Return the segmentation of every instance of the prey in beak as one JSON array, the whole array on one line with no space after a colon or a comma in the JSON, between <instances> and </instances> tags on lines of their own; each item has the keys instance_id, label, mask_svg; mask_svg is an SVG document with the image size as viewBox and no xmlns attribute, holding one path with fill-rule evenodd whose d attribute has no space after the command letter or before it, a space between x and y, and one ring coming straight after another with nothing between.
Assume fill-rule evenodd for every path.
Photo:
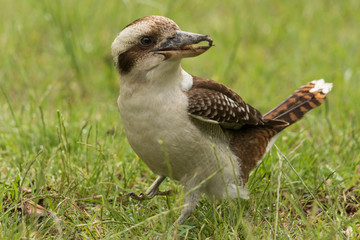
<instances>
[{"instance_id":1,"label":"prey in beak","mask_svg":"<svg viewBox=\"0 0 360 240\"><path fill-rule=\"evenodd\" d=\"M152 52L164 55L166 60L169 59L177 59L197 56L205 52L213 46L213 40L209 36L200 34L187 32L178 30L174 36L168 39L157 48L152 50ZM200 45L205 42L207 42L207 45Z\"/></svg>"}]
</instances>

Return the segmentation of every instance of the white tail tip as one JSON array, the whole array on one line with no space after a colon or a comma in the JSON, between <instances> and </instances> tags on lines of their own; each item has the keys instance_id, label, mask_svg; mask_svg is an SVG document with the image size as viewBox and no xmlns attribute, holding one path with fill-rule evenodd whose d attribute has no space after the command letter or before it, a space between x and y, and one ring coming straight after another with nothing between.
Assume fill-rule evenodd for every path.
<instances>
[{"instance_id":1,"label":"white tail tip","mask_svg":"<svg viewBox=\"0 0 360 240\"><path fill-rule=\"evenodd\" d=\"M311 82L315 84L315 86L309 91L311 92L320 91L325 94L326 94L331 91L331 90L333 86L333 84L331 83L326 83L324 79L319 79L321 80L315 80Z\"/></svg>"}]
</instances>

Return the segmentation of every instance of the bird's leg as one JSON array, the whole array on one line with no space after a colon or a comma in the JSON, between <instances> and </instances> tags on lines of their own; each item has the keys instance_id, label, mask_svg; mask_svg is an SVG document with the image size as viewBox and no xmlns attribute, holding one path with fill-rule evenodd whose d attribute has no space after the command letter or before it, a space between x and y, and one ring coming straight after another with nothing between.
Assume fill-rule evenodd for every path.
<instances>
[{"instance_id":1,"label":"bird's leg","mask_svg":"<svg viewBox=\"0 0 360 240\"><path fill-rule=\"evenodd\" d=\"M150 199L157 195L167 195L171 193L171 190L164 191L160 191L159 188L160 184L164 181L166 177L164 176L158 176L156 180L154 182L149 188L146 192L145 195Z\"/></svg>"},{"instance_id":2,"label":"bird's leg","mask_svg":"<svg viewBox=\"0 0 360 240\"><path fill-rule=\"evenodd\" d=\"M176 221L175 224L180 225L193 213L199 200L201 192L200 188L191 184L187 185L185 185L185 193L186 195L184 201L184 207L181 213L181 214Z\"/></svg>"},{"instance_id":3,"label":"bird's leg","mask_svg":"<svg viewBox=\"0 0 360 240\"><path fill-rule=\"evenodd\" d=\"M156 180L154 182L148 189L145 194L141 193L138 195L132 192L127 195L131 197L132 198L138 200L146 200L151 199L157 195L169 195L171 192L171 190L164 191L160 191L159 188L160 184L164 181L166 177L164 176L158 176Z\"/></svg>"}]
</instances>

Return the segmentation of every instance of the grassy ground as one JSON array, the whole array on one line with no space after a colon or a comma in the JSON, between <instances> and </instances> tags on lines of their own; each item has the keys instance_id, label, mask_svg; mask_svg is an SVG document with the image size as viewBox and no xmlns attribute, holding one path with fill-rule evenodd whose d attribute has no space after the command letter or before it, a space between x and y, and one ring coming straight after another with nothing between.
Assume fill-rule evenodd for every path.
<instances>
[{"instance_id":1,"label":"grassy ground","mask_svg":"<svg viewBox=\"0 0 360 240\"><path fill-rule=\"evenodd\" d=\"M176 237L190 239L357 239L360 233L359 213L360 133L360 53L360 4L358 0L336 1L244 1L172 1L98 1L94 0L74 1L29 0L25 1L2 1L0 11L0 91L0 238L5 239L164 239ZM177 194L144 202L137 202L128 198L126 193L144 191L156 177L135 155L126 140L116 105L119 86L117 76L110 57L110 46L117 33L127 24L139 17L152 14L165 15L175 20L183 30L212 35L216 46L202 56L184 61L182 66L190 73L220 81L235 89L247 102L265 112L280 102L299 86L314 79L324 78L335 85L324 105L308 114L306 118L283 133L270 153L252 175L249 184L252 199L217 203L202 198L195 214L176 230L171 226L181 210L182 188L169 179L162 185L162 189L174 189Z\"/></svg>"}]
</instances>

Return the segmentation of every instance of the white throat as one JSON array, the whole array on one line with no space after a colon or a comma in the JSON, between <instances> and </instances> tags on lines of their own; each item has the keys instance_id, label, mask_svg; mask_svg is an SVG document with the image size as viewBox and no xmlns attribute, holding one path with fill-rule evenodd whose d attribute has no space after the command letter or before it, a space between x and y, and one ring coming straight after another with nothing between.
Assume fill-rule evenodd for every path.
<instances>
[{"instance_id":1,"label":"white throat","mask_svg":"<svg viewBox=\"0 0 360 240\"><path fill-rule=\"evenodd\" d=\"M174 86L180 86L182 91L187 91L192 88L193 82L192 76L182 69L180 64L180 60L175 60L173 61L165 62L161 64L155 68L147 72L146 78L152 85L156 85L163 88L167 86L174 88Z\"/></svg>"},{"instance_id":2,"label":"white throat","mask_svg":"<svg viewBox=\"0 0 360 240\"><path fill-rule=\"evenodd\" d=\"M180 64L180 60L164 62L156 67L146 72L132 72L126 75L120 77L120 89L121 95L132 95L132 93L137 91L140 88L146 88L151 89L156 92L157 90L162 91L171 91L179 88L183 91L187 91L191 89L193 85L193 78L190 74L183 70Z\"/></svg>"}]
</instances>

